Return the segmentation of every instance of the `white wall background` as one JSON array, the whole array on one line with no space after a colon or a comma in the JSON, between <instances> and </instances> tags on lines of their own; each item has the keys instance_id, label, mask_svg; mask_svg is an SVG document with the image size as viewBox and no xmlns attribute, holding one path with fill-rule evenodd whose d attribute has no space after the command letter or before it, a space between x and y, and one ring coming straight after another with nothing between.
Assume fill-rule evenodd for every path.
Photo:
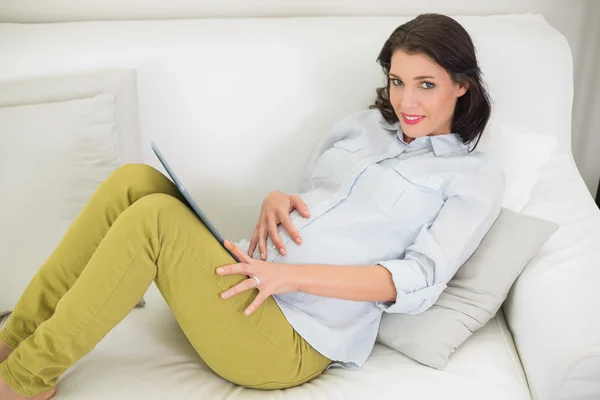
<instances>
[{"instance_id":1,"label":"white wall background","mask_svg":"<svg viewBox=\"0 0 600 400\"><path fill-rule=\"evenodd\" d=\"M577 39L572 39L578 43L576 48L574 64L575 91L572 130L573 128L572 147L577 165L588 187L595 196L598 189L598 182L600 175L600 79L598 75L600 71L600 0L587 0L584 9L584 16Z\"/></svg>"},{"instance_id":2,"label":"white wall background","mask_svg":"<svg viewBox=\"0 0 600 400\"><path fill-rule=\"evenodd\" d=\"M192 18L229 17L255 17L372 15L415 15L426 12L435 12L449 14L479 15L513 13L540 13L568 39L574 58L574 72L575 92L574 96L572 148L579 169L590 191L595 195L600 177L600 79L596 79L596 71L600 71L600 0L498 0L492 1L470 0L425 0L417 1L395 0L176 0L39 0L0 0L0 22L17 22L32 23L89 20Z\"/></svg>"}]
</instances>

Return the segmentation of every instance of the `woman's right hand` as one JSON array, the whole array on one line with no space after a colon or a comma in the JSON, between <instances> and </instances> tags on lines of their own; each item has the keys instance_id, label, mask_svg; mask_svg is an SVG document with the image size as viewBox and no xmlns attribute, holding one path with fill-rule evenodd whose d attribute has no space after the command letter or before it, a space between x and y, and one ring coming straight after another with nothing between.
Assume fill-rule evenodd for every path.
<instances>
[{"instance_id":1,"label":"woman's right hand","mask_svg":"<svg viewBox=\"0 0 600 400\"><path fill-rule=\"evenodd\" d=\"M289 215L295 208L303 217L310 218L307 206L299 195L289 195L280 191L274 191L269 194L263 202L259 219L249 245L248 251L248 255L252 256L258 243L261 260L265 261L267 253L266 248L266 237L270 237L273 243L279 251L281 255L285 255L285 247L279 235L278 226L281 223L292 239L298 244L302 243L301 237L291 221Z\"/></svg>"}]
</instances>

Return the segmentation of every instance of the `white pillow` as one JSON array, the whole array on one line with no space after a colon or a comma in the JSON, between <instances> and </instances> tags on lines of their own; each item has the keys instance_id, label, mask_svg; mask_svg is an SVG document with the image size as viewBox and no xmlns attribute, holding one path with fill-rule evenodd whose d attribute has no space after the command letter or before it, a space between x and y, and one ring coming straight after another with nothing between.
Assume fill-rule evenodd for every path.
<instances>
[{"instance_id":1,"label":"white pillow","mask_svg":"<svg viewBox=\"0 0 600 400\"><path fill-rule=\"evenodd\" d=\"M131 69L105 70L73 74L64 76L56 76L8 82L0 84L0 107L18 106L67 101L76 99L91 98L104 93L113 93L116 97L115 119L118 123L119 163L124 164L142 161L141 154L138 111L137 80L136 71Z\"/></svg>"},{"instance_id":2,"label":"white pillow","mask_svg":"<svg viewBox=\"0 0 600 400\"><path fill-rule=\"evenodd\" d=\"M0 282L0 315L10 311L35 273L57 245L71 223L86 203L98 185L119 165L118 132L115 116L115 95L108 93L91 98L52 103L0 108L0 125L2 132L2 144L0 148L0 171L1 177L0 194L2 201L0 212L0 274L3 278Z\"/></svg>"},{"instance_id":3,"label":"white pillow","mask_svg":"<svg viewBox=\"0 0 600 400\"><path fill-rule=\"evenodd\" d=\"M505 173L506 183L503 202L502 206L517 212L521 211L530 200L533 188L544 166L558 153L559 147L558 141L552 136L546 134L523 132L497 121L490 120L478 145L477 149L495 158L501 165Z\"/></svg>"},{"instance_id":4,"label":"white pillow","mask_svg":"<svg viewBox=\"0 0 600 400\"><path fill-rule=\"evenodd\" d=\"M384 313L378 333L377 341L390 347L425 365L439 369L444 369L453 353L462 343L494 317L506 298L511 287L531 259L558 229L558 225L550 221L514 212L503 208L495 221L471 257L460 267L434 305L422 313L414 315L395 313Z\"/></svg>"},{"instance_id":5,"label":"white pillow","mask_svg":"<svg viewBox=\"0 0 600 400\"><path fill-rule=\"evenodd\" d=\"M131 69L107 69L60 76L53 76L0 83L0 108L63 102L79 99L91 99L103 94L110 94L114 96L112 120L113 128L116 133L116 155L111 156L119 162L113 164L113 169L125 163L141 162L140 136L138 121L137 78L136 71ZM25 155L23 159L37 159L30 154L41 146L7 149L5 145L14 134L9 134L4 124L0 123L4 143L0 151L0 166L4 167L4 151L10 151ZM59 239L56 238L57 232L66 227L54 226L40 242L31 250L40 253L52 251ZM72 199L70 210L64 210L62 224L67 226L76 216L76 212L84 206L88 199L80 195L79 200ZM11 269L10 285L17 287L31 268L39 268L39 261L37 266L26 266L22 274L14 265ZM6 304L14 304L14 300L8 299L15 296L3 290L9 283L3 280L0 284L0 315L5 312ZM25 199L30 197L25 188L29 182L17 182L16 192ZM81 176L70 174L77 172L71 167L62 178L67 182L75 183ZM26 222L23 226L13 227L13 235L24 237L28 234ZM76 134L69 138L69 132L60 132L54 139L68 142L76 139ZM48 129L43 129L36 134L36 140L42 143L53 139L45 135ZM49 147L42 156L55 160L62 157L62 152L51 152ZM91 171L90 180L85 188L89 193L89 185L97 182L101 171ZM40 225L51 226L53 215L41 215ZM8 187L4 186L0 188L0 195L7 200L12 193L6 193ZM0 221L4 222L7 206L0 210ZM0 274L4 274L5 268L9 268L9 263L0 263ZM48 186L43 193L52 196L53 188ZM0 241L8 234L0 229ZM11 167L17 172L11 172L19 175L19 165ZM81 157L92 157L92 152L81 154ZM43 184L39 177L31 177L32 182L37 179ZM146 302L142 299L138 305L142 306ZM45 171L37 170L41 175Z\"/></svg>"}]
</instances>

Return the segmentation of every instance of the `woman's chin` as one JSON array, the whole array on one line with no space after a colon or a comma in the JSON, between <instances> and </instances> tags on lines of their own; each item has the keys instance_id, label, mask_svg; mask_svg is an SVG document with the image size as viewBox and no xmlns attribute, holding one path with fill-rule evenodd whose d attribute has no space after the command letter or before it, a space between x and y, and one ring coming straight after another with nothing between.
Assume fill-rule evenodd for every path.
<instances>
[{"instance_id":1,"label":"woman's chin","mask_svg":"<svg viewBox=\"0 0 600 400\"><path fill-rule=\"evenodd\" d=\"M405 129L404 125L402 128L403 135L404 133L404 138L409 140L413 140L422 136L426 136L419 131L421 130L417 130L415 129L410 127L410 126Z\"/></svg>"}]
</instances>

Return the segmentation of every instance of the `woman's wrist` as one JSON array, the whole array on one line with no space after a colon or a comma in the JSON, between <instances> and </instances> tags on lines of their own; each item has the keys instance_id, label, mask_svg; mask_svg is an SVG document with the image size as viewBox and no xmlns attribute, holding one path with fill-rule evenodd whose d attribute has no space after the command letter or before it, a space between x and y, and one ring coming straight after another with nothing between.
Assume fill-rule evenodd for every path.
<instances>
[{"instance_id":1,"label":"woman's wrist","mask_svg":"<svg viewBox=\"0 0 600 400\"><path fill-rule=\"evenodd\" d=\"M302 291L302 277L303 279L302 269L299 265L285 264L280 264L279 267L286 270L287 280L288 284L292 291Z\"/></svg>"}]
</instances>

